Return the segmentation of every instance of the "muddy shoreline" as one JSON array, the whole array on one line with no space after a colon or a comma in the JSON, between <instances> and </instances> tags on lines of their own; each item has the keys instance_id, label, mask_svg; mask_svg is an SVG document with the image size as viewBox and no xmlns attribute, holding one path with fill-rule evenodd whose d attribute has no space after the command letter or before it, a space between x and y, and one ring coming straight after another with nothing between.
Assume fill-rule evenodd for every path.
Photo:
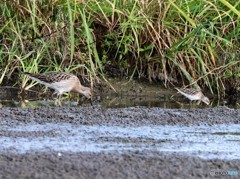
<instances>
[{"instance_id":1,"label":"muddy shoreline","mask_svg":"<svg viewBox=\"0 0 240 179\"><path fill-rule=\"evenodd\" d=\"M0 125L28 124L31 123L57 123L66 122L77 125L100 125L135 126L150 125L198 125L203 124L207 125L222 124L240 124L240 109L234 109L223 106L213 108L197 109L166 109L155 107L156 108L140 107L116 108L105 108L100 106L96 106L82 107L48 107L26 108L12 108L8 107L0 108Z\"/></svg>"},{"instance_id":2,"label":"muddy shoreline","mask_svg":"<svg viewBox=\"0 0 240 179\"><path fill-rule=\"evenodd\" d=\"M237 171L240 176L240 159L231 160L211 159L207 160L194 156L189 156L176 152L161 152L151 149L132 151L126 151L122 152L117 150L110 152L62 152L51 150L45 151L35 151L19 154L16 148L9 148L0 155L0 178L159 178L168 177L172 178L176 177L183 178L212 178L211 171L224 171L228 170ZM67 123L76 126L119 126L123 127L152 126L163 126L167 125L192 126L204 125L213 126L217 124L240 124L240 110L223 107L200 109L166 109L158 108L136 107L109 109L98 106L92 107L79 107L49 107L27 108L7 108L9 107L0 108L0 138L10 137L17 141L21 138L36 137L55 137L59 135L55 130L44 132L40 130L31 131L6 130L8 127L21 126L33 124L39 125L43 125L48 123L61 126ZM132 139L125 138L125 143L129 143ZM150 141L150 143L160 143L165 141ZM68 138L63 138L67 143ZM110 140L106 137L104 140Z\"/></svg>"},{"instance_id":3,"label":"muddy shoreline","mask_svg":"<svg viewBox=\"0 0 240 179\"><path fill-rule=\"evenodd\" d=\"M57 153L31 153L23 155L1 155L0 160L0 177L3 178L130 178L184 178L211 178L217 176L221 178L226 178L226 175L214 175L210 172L217 171L225 171L229 170L234 171L239 171L240 160L229 161L215 159L211 160L205 160L195 157L190 157L182 155L174 154L159 153L150 151L142 151L133 153L131 152L122 154L116 153L63 153L59 157Z\"/></svg>"}]
</instances>

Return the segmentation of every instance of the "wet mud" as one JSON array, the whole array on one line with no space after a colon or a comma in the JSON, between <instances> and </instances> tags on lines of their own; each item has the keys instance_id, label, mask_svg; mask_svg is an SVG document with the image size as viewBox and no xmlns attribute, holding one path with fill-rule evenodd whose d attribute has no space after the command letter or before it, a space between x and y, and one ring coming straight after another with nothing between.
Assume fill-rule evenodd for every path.
<instances>
[{"instance_id":1,"label":"wet mud","mask_svg":"<svg viewBox=\"0 0 240 179\"><path fill-rule=\"evenodd\" d=\"M212 128L216 129L220 126L239 126L240 122L240 110L226 107L220 107L200 109L165 109L156 107L152 108L145 107L111 108L106 108L97 106L55 107L19 108L14 108L6 107L0 108L0 139L1 143L0 150L0 178L211 178L216 176L226 178L226 171L234 171L235 177L239 177L240 173L240 158L235 150L230 147L226 149L229 153L225 156L220 151L220 144L211 153L212 157L205 151L206 158L198 154L198 149L193 152L178 151L183 143L190 137L186 136L182 141L180 136L176 133L176 140L170 140L167 136L175 132L166 133L175 126L180 132L188 129L188 127L207 127L210 132ZM209 140L223 136L224 139L229 136L233 136L229 141L235 140L232 147L240 146L239 133L239 128L230 132L231 127L223 130L222 133L212 132L215 136ZM175 144L177 140L180 143L172 150L160 150L165 147L164 144L168 143ZM207 147L208 141L204 141L196 141L200 144ZM187 148L191 149L192 144L197 144L189 140ZM159 132L165 128L164 134ZM203 136L206 131L199 135ZM190 135L194 134L193 130Z\"/></svg>"}]
</instances>

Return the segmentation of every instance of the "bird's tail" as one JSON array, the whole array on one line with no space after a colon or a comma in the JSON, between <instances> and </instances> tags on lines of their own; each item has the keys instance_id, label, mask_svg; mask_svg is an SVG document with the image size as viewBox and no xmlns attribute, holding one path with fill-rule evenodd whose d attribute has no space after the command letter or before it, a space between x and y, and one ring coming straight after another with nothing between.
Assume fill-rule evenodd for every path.
<instances>
[{"instance_id":1,"label":"bird's tail","mask_svg":"<svg viewBox=\"0 0 240 179\"><path fill-rule=\"evenodd\" d=\"M175 87L175 88L179 93L181 90L179 88Z\"/></svg>"},{"instance_id":2,"label":"bird's tail","mask_svg":"<svg viewBox=\"0 0 240 179\"><path fill-rule=\"evenodd\" d=\"M31 73L27 72L22 72L23 75L25 75L30 78L35 80L36 74Z\"/></svg>"},{"instance_id":3,"label":"bird's tail","mask_svg":"<svg viewBox=\"0 0 240 179\"><path fill-rule=\"evenodd\" d=\"M27 76L31 78L31 77L35 77L36 74L31 73L27 72L22 72L22 74Z\"/></svg>"}]
</instances>

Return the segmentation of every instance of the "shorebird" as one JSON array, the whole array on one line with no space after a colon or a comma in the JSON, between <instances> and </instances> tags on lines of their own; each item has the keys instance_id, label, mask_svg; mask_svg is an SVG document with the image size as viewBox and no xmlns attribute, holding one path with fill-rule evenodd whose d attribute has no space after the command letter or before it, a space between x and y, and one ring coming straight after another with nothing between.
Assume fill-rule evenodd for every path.
<instances>
[{"instance_id":1,"label":"shorebird","mask_svg":"<svg viewBox=\"0 0 240 179\"><path fill-rule=\"evenodd\" d=\"M91 99L92 95L91 94L91 89L87 87L82 86L77 76L75 76L75 75L62 72L51 72L47 73L42 73L38 74L24 73L26 75L30 78L36 81L41 84L45 85L47 87L54 89L57 94L58 99L60 99L62 94L65 92L76 92L81 94L85 96L86 98Z\"/></svg>"},{"instance_id":2,"label":"shorebird","mask_svg":"<svg viewBox=\"0 0 240 179\"><path fill-rule=\"evenodd\" d=\"M201 89L187 88L183 89L175 88L177 91L186 97L190 100L193 101L193 100L197 100L201 102L201 101L208 105L210 104L210 100L202 93Z\"/></svg>"}]
</instances>

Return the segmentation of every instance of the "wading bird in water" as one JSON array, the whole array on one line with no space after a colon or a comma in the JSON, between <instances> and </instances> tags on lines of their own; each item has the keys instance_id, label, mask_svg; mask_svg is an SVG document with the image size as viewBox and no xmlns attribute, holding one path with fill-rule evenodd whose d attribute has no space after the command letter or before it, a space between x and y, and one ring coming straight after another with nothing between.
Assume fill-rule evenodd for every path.
<instances>
[{"instance_id":1,"label":"wading bird in water","mask_svg":"<svg viewBox=\"0 0 240 179\"><path fill-rule=\"evenodd\" d=\"M201 101L208 105L210 104L210 100L202 93L201 89L187 88L184 89L183 87L183 89L175 88L177 91L186 97L190 100L192 101L195 100L202 102Z\"/></svg>"},{"instance_id":2,"label":"wading bird in water","mask_svg":"<svg viewBox=\"0 0 240 179\"><path fill-rule=\"evenodd\" d=\"M81 85L80 81L78 77L72 74L70 74L63 72L51 72L47 73L42 73L38 74L24 73L26 75L30 78L36 81L41 84L45 85L47 87L54 89L57 94L58 100L60 100L61 96L64 92L74 92L79 93L83 95L87 98L91 100L92 98L91 89L87 87Z\"/></svg>"}]
</instances>

